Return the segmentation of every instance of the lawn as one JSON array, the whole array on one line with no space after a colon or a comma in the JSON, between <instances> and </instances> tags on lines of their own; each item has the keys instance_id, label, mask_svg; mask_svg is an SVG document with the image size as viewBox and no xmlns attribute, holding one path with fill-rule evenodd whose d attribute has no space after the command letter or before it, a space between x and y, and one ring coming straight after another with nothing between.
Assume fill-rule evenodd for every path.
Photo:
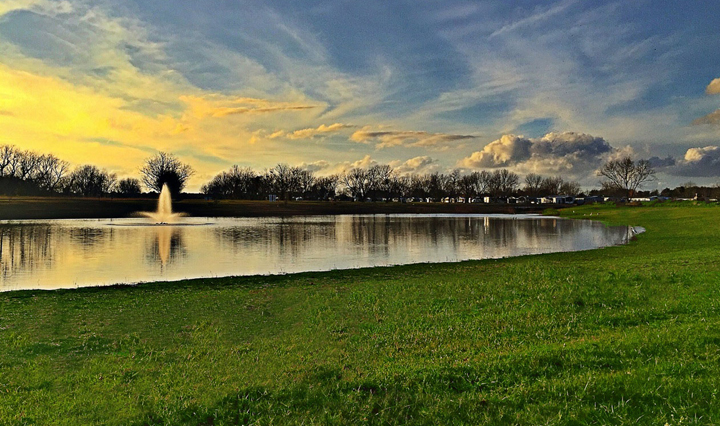
<instances>
[{"instance_id":1,"label":"lawn","mask_svg":"<svg viewBox=\"0 0 720 426\"><path fill-rule=\"evenodd\" d=\"M0 424L130 425L179 424L215 425L236 424L640 424L659 425L720 424L720 207L691 206L687 204L634 207L593 206L565 209L561 215L645 227L648 231L627 245L590 251L446 264L429 264L281 276L207 279L126 287L0 293Z\"/></svg>"}]
</instances>

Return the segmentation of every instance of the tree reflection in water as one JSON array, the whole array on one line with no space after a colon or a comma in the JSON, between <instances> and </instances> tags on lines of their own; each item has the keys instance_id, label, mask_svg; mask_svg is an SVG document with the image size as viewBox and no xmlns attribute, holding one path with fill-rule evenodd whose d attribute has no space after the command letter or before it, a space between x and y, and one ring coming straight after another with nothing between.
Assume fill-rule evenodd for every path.
<instances>
[{"instance_id":1,"label":"tree reflection in water","mask_svg":"<svg viewBox=\"0 0 720 426\"><path fill-rule=\"evenodd\" d=\"M19 225L8 227L0 227L0 276L3 280L11 278L15 273L35 270L41 264L51 262L56 245L53 241L55 234L52 227L48 225L31 223L26 225Z\"/></svg>"},{"instance_id":2,"label":"tree reflection in water","mask_svg":"<svg viewBox=\"0 0 720 426\"><path fill-rule=\"evenodd\" d=\"M136 219L116 220L110 223L90 220L76 220L18 223L0 222L0 290L28 288L52 288L217 276L286 273L427 262L439 262L502 257L559 251L582 250L627 242L627 227L615 228L592 222L535 217L491 217L474 215L358 215L278 218L237 218L215 219L209 224L206 218L189 218L184 225L147 226Z\"/></svg>"}]
</instances>

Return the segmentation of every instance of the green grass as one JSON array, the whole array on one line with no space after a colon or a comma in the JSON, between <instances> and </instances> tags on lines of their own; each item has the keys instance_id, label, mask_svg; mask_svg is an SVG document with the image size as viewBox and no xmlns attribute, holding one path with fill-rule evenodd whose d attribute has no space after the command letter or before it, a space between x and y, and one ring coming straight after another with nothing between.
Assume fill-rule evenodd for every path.
<instances>
[{"instance_id":1,"label":"green grass","mask_svg":"<svg viewBox=\"0 0 720 426\"><path fill-rule=\"evenodd\" d=\"M657 425L720 424L720 209L654 205L632 208L593 206L563 210L561 215L601 220L610 224L643 225L648 231L626 246L591 251L449 264L431 264L283 276L218 279L53 292L31 291L0 294L0 424L130 424L431 424L640 424Z\"/></svg>"}]
</instances>

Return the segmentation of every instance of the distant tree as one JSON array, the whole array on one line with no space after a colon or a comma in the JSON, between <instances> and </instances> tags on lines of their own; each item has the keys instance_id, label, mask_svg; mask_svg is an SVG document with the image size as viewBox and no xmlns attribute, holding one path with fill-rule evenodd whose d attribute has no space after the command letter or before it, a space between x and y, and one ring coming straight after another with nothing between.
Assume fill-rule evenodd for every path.
<instances>
[{"instance_id":1,"label":"distant tree","mask_svg":"<svg viewBox=\"0 0 720 426\"><path fill-rule=\"evenodd\" d=\"M321 200L325 200L336 197L338 183L341 178L337 175L330 175L332 176L321 177L316 179L312 189L315 198Z\"/></svg>"},{"instance_id":2,"label":"distant tree","mask_svg":"<svg viewBox=\"0 0 720 426\"><path fill-rule=\"evenodd\" d=\"M539 194L544 196L551 195L561 195L563 185L565 184L564 179L560 176L550 176L542 179L539 189Z\"/></svg>"},{"instance_id":3,"label":"distant tree","mask_svg":"<svg viewBox=\"0 0 720 426\"><path fill-rule=\"evenodd\" d=\"M297 187L296 192L304 197L309 197L313 191L315 184L317 179L312 171L299 168L295 171L297 183Z\"/></svg>"},{"instance_id":4,"label":"distant tree","mask_svg":"<svg viewBox=\"0 0 720 426\"><path fill-rule=\"evenodd\" d=\"M31 151L23 151L15 153L18 160L16 163L15 172L16 177L24 181L32 180L35 176L41 157L39 154Z\"/></svg>"},{"instance_id":5,"label":"distant tree","mask_svg":"<svg viewBox=\"0 0 720 426\"><path fill-rule=\"evenodd\" d=\"M519 182L519 176L513 172L506 169L501 169L493 172L490 178L488 191L494 196L508 196L513 194L517 189Z\"/></svg>"},{"instance_id":6,"label":"distant tree","mask_svg":"<svg viewBox=\"0 0 720 426\"><path fill-rule=\"evenodd\" d=\"M17 157L18 151L15 146L11 145L4 145L0 147L0 177L10 176L14 175L15 169L14 165L17 161Z\"/></svg>"},{"instance_id":7,"label":"distant tree","mask_svg":"<svg viewBox=\"0 0 720 426\"><path fill-rule=\"evenodd\" d=\"M648 160L641 160L634 162L629 156L618 160L612 160L605 163L598 173L606 179L602 182L603 188L622 190L628 197L632 197L638 188L645 182L653 178L655 171Z\"/></svg>"},{"instance_id":8,"label":"distant tree","mask_svg":"<svg viewBox=\"0 0 720 426\"><path fill-rule=\"evenodd\" d=\"M61 184L66 176L70 166L68 162L59 159L53 155L49 154L50 155L43 155L39 158L34 175L34 179L39 188L48 192L57 192L60 188Z\"/></svg>"},{"instance_id":9,"label":"distant tree","mask_svg":"<svg viewBox=\"0 0 720 426\"><path fill-rule=\"evenodd\" d=\"M142 180L143 183L148 189L160 192L165 183L168 187L172 194L177 195L184 189L188 179L195 173L190 165L181 162L177 157L172 154L163 152L159 153L145 160L145 165L141 168Z\"/></svg>"},{"instance_id":10,"label":"distant tree","mask_svg":"<svg viewBox=\"0 0 720 426\"><path fill-rule=\"evenodd\" d=\"M384 197L388 197L395 183L397 183L395 173L392 167L388 165L374 165L367 170L366 175L366 181L365 195L374 199L378 199Z\"/></svg>"},{"instance_id":11,"label":"distant tree","mask_svg":"<svg viewBox=\"0 0 720 426\"><path fill-rule=\"evenodd\" d=\"M560 188L560 194L567 195L576 196L581 193L581 187L579 183L574 181L567 182L563 182Z\"/></svg>"},{"instance_id":12,"label":"distant tree","mask_svg":"<svg viewBox=\"0 0 720 426\"><path fill-rule=\"evenodd\" d=\"M461 173L459 169L453 169L448 175L444 175L443 184L443 189L447 196L451 197L455 197L459 194L460 190L460 186Z\"/></svg>"},{"instance_id":13,"label":"distant tree","mask_svg":"<svg viewBox=\"0 0 720 426\"><path fill-rule=\"evenodd\" d=\"M116 191L120 194L126 196L135 196L141 194L141 185L139 180L134 178L126 178L117 182Z\"/></svg>"},{"instance_id":14,"label":"distant tree","mask_svg":"<svg viewBox=\"0 0 720 426\"><path fill-rule=\"evenodd\" d=\"M389 185L386 189L386 194L390 197L406 197L411 192L411 188L412 182L410 176L401 176L393 172L389 179Z\"/></svg>"},{"instance_id":15,"label":"distant tree","mask_svg":"<svg viewBox=\"0 0 720 426\"><path fill-rule=\"evenodd\" d=\"M484 170L479 172L475 172L472 174L477 176L476 181L476 187L475 192L479 195L484 195L490 193L490 188L493 178L491 173Z\"/></svg>"},{"instance_id":16,"label":"distant tree","mask_svg":"<svg viewBox=\"0 0 720 426\"><path fill-rule=\"evenodd\" d=\"M301 169L297 167L292 167L287 164L281 163L268 171L266 175L271 187L277 194L281 200L288 200L291 194L299 190Z\"/></svg>"},{"instance_id":17,"label":"distant tree","mask_svg":"<svg viewBox=\"0 0 720 426\"><path fill-rule=\"evenodd\" d=\"M342 182L345 186L352 197L357 199L363 201L367 186L367 171L364 169L358 168L354 168L342 174Z\"/></svg>"},{"instance_id":18,"label":"distant tree","mask_svg":"<svg viewBox=\"0 0 720 426\"><path fill-rule=\"evenodd\" d=\"M115 175L99 169L95 166L91 165L84 165L75 169L69 177L69 192L85 196L93 196L98 197L108 193L112 190L116 179Z\"/></svg>"},{"instance_id":19,"label":"distant tree","mask_svg":"<svg viewBox=\"0 0 720 426\"><path fill-rule=\"evenodd\" d=\"M524 180L525 185L523 189L527 195L535 197L539 195L539 193L542 183L543 179L540 175L533 173L529 173Z\"/></svg>"},{"instance_id":20,"label":"distant tree","mask_svg":"<svg viewBox=\"0 0 720 426\"><path fill-rule=\"evenodd\" d=\"M470 199L476 195L477 195L476 188L477 190L477 181L479 178L479 174L476 172L469 175L465 175L460 178L458 183L459 193L466 198L466 202L470 202Z\"/></svg>"}]
</instances>

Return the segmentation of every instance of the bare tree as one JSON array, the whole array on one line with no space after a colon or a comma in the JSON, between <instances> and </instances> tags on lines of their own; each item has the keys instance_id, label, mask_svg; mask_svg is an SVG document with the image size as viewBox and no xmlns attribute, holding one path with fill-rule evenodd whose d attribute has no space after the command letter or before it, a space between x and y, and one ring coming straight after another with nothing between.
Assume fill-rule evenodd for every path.
<instances>
[{"instance_id":1,"label":"bare tree","mask_svg":"<svg viewBox=\"0 0 720 426\"><path fill-rule=\"evenodd\" d=\"M83 165L74 170L69 179L69 186L70 192L86 196L101 196L110 192L115 184L116 176L98 168L92 165Z\"/></svg>"},{"instance_id":2,"label":"bare tree","mask_svg":"<svg viewBox=\"0 0 720 426\"><path fill-rule=\"evenodd\" d=\"M539 195L539 193L543 179L539 174L531 173L525 176L524 183L525 181L524 191L529 195L533 197Z\"/></svg>"},{"instance_id":3,"label":"bare tree","mask_svg":"<svg viewBox=\"0 0 720 426\"><path fill-rule=\"evenodd\" d=\"M637 189L645 182L653 178L655 174L655 171L648 160L640 160L636 163L629 156L618 160L612 160L605 163L598 173L606 179L602 182L603 188L605 188L621 190L626 193L628 198L633 196Z\"/></svg>"},{"instance_id":4,"label":"bare tree","mask_svg":"<svg viewBox=\"0 0 720 426\"><path fill-rule=\"evenodd\" d=\"M570 181L568 182L564 182L560 188L560 194L566 195L577 196L581 191L581 187L579 183L574 181Z\"/></svg>"},{"instance_id":5,"label":"bare tree","mask_svg":"<svg viewBox=\"0 0 720 426\"><path fill-rule=\"evenodd\" d=\"M475 172L469 175L465 175L460 178L458 182L458 187L461 195L465 197L466 202L470 202L470 199L477 194L476 190L478 185L479 173Z\"/></svg>"},{"instance_id":6,"label":"bare tree","mask_svg":"<svg viewBox=\"0 0 720 426\"><path fill-rule=\"evenodd\" d=\"M494 171L492 174L489 185L489 191L492 195L497 196L503 195L508 196L515 192L519 183L519 176L513 172L506 169L502 169Z\"/></svg>"},{"instance_id":7,"label":"bare tree","mask_svg":"<svg viewBox=\"0 0 720 426\"><path fill-rule=\"evenodd\" d=\"M305 197L312 192L315 185L316 180L317 180L312 171L298 168L296 172L297 178L297 192Z\"/></svg>"},{"instance_id":8,"label":"bare tree","mask_svg":"<svg viewBox=\"0 0 720 426\"><path fill-rule=\"evenodd\" d=\"M564 182L563 178L559 176L550 176L542 179L539 190L541 195L560 195L562 186L563 186Z\"/></svg>"},{"instance_id":9,"label":"bare tree","mask_svg":"<svg viewBox=\"0 0 720 426\"><path fill-rule=\"evenodd\" d=\"M133 178L126 178L117 182L116 189L119 194L126 196L135 196L141 194L141 189L140 180Z\"/></svg>"},{"instance_id":10,"label":"bare tree","mask_svg":"<svg viewBox=\"0 0 720 426\"><path fill-rule=\"evenodd\" d=\"M69 164L67 161L61 160L51 154L41 156L38 161L34 178L39 188L46 191L54 192L60 189L60 185L69 170Z\"/></svg>"},{"instance_id":11,"label":"bare tree","mask_svg":"<svg viewBox=\"0 0 720 426\"><path fill-rule=\"evenodd\" d=\"M39 164L41 156L35 152L29 151L16 152L16 157L18 158L17 165L15 172L15 176L22 180L28 180L33 178Z\"/></svg>"},{"instance_id":12,"label":"bare tree","mask_svg":"<svg viewBox=\"0 0 720 426\"><path fill-rule=\"evenodd\" d=\"M330 199L335 197L337 190L338 183L340 179L338 175L332 175L330 176L317 178L314 183L312 191L317 199L324 200Z\"/></svg>"},{"instance_id":13,"label":"bare tree","mask_svg":"<svg viewBox=\"0 0 720 426\"><path fill-rule=\"evenodd\" d=\"M143 184L149 189L160 192L165 183L171 192L176 195L180 193L184 188L188 180L194 173L192 167L180 161L177 157L172 154L163 152L159 152L158 154L145 160L145 165L141 168L142 180Z\"/></svg>"},{"instance_id":14,"label":"bare tree","mask_svg":"<svg viewBox=\"0 0 720 426\"><path fill-rule=\"evenodd\" d=\"M459 185L461 177L460 169L453 169L448 175L444 175L443 189L447 194L448 196L453 197L457 196L460 190Z\"/></svg>"},{"instance_id":15,"label":"bare tree","mask_svg":"<svg viewBox=\"0 0 720 426\"><path fill-rule=\"evenodd\" d=\"M10 176L14 175L14 171L15 169L14 164L17 160L17 156L18 150L12 145L4 145L0 147L0 177Z\"/></svg>"},{"instance_id":16,"label":"bare tree","mask_svg":"<svg viewBox=\"0 0 720 426\"><path fill-rule=\"evenodd\" d=\"M276 191L282 200L287 200L292 193L298 191L301 168L294 167L281 163L268 171L266 175L274 191Z\"/></svg>"},{"instance_id":17,"label":"bare tree","mask_svg":"<svg viewBox=\"0 0 720 426\"><path fill-rule=\"evenodd\" d=\"M367 195L375 199L381 198L383 196L388 196L392 186L394 177L394 171L392 167L388 165L374 165L368 169L366 174L367 186L365 191Z\"/></svg>"},{"instance_id":18,"label":"bare tree","mask_svg":"<svg viewBox=\"0 0 720 426\"><path fill-rule=\"evenodd\" d=\"M360 168L353 168L342 175L342 181L352 197L360 201L363 201L367 187L367 171Z\"/></svg>"},{"instance_id":19,"label":"bare tree","mask_svg":"<svg viewBox=\"0 0 720 426\"><path fill-rule=\"evenodd\" d=\"M492 174L489 172L484 170L479 172L475 172L472 174L477 176L475 193L476 192L478 195L487 194L490 192L490 187L492 179Z\"/></svg>"}]
</instances>

